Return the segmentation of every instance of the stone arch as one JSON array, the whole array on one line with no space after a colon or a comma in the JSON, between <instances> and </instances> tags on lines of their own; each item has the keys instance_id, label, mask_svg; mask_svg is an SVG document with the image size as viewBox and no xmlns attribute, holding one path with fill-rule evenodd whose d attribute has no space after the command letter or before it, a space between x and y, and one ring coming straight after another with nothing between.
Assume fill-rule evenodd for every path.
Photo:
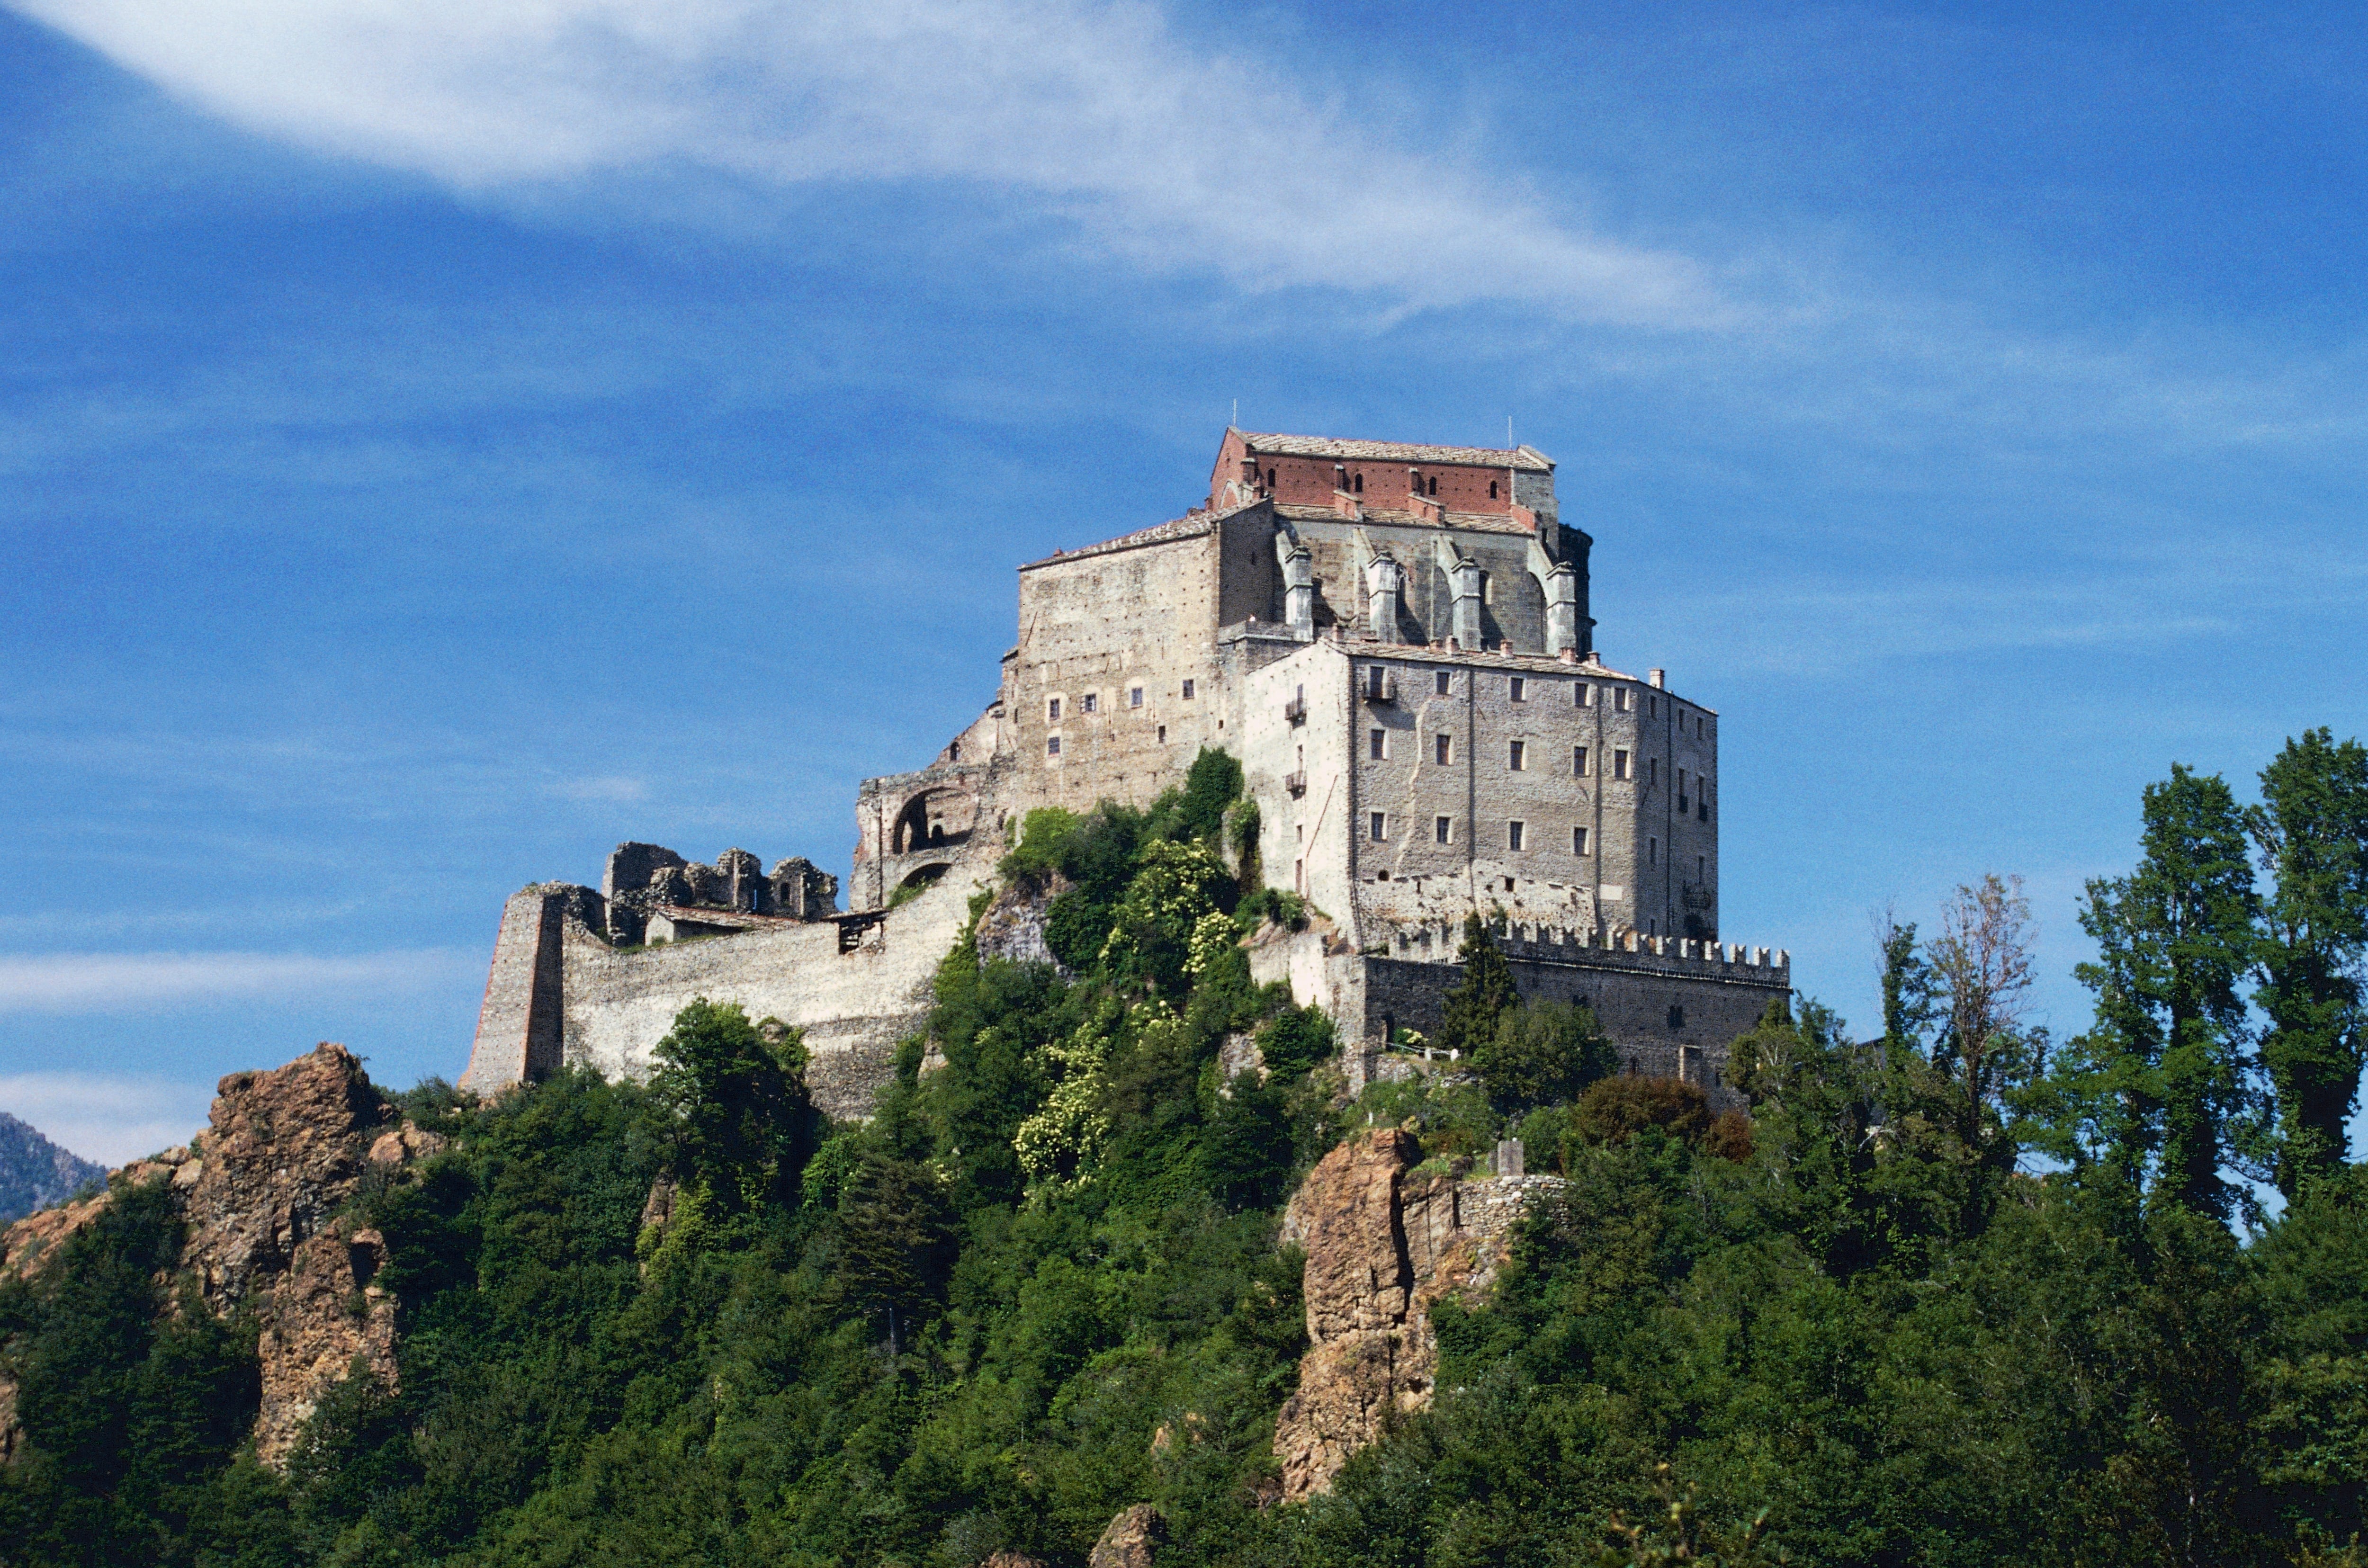
<instances>
[{"instance_id":1,"label":"stone arch","mask_svg":"<svg viewBox=\"0 0 2368 1568\"><path fill-rule=\"evenodd\" d=\"M894 856L920 853L965 840L974 825L978 801L973 791L963 788L939 785L920 790L906 800L894 818L887 852Z\"/></svg>"}]
</instances>

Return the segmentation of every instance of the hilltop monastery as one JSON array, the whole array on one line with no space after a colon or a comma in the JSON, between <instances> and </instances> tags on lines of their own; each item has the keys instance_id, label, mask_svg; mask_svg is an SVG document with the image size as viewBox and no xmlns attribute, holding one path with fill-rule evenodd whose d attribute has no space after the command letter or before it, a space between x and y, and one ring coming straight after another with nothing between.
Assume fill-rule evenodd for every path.
<instances>
[{"instance_id":1,"label":"hilltop monastery","mask_svg":"<svg viewBox=\"0 0 2368 1568\"><path fill-rule=\"evenodd\" d=\"M996 699L924 769L861 782L847 912L835 878L800 858L772 868L737 849L705 866L650 845L624 844L610 858L598 890L554 882L524 889L505 906L466 1085L484 1089L573 1063L638 1074L677 1009L698 995L803 1028L818 1099L836 1115L860 1114L928 1012L930 980L1029 809L1148 802L1182 778L1203 746L1240 757L1258 814L1262 874L1320 911L1304 932L1266 931L1252 947L1253 970L1337 1018L1353 1081L1374 1070L1394 1031L1435 1028L1465 915L1493 919L1523 994L1590 1004L1634 1069L1713 1084L1727 1043L1790 987L1786 954L1723 942L1718 906L1719 715L1669 688L1657 667L1635 676L1601 662L1588 609L1589 536L1560 520L1553 462L1531 448L1473 449L1226 430L1204 502L1180 518L1019 567L1017 643L1003 658Z\"/></svg>"}]
</instances>

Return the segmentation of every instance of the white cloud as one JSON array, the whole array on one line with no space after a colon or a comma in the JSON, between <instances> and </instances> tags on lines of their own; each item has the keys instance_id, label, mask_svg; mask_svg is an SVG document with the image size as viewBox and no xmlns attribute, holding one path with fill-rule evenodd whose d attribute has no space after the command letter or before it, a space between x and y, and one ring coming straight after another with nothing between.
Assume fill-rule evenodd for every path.
<instances>
[{"instance_id":1,"label":"white cloud","mask_svg":"<svg viewBox=\"0 0 2368 1568\"><path fill-rule=\"evenodd\" d=\"M599 803L633 803L648 799L650 790L643 779L626 776L602 776L559 780L549 786L550 793L564 799Z\"/></svg>"},{"instance_id":2,"label":"white cloud","mask_svg":"<svg viewBox=\"0 0 2368 1568\"><path fill-rule=\"evenodd\" d=\"M483 958L446 949L417 949L346 956L222 952L74 953L0 956L0 1013L109 1013L140 1012L241 999L302 994L411 992L449 985L477 970Z\"/></svg>"},{"instance_id":3,"label":"white cloud","mask_svg":"<svg viewBox=\"0 0 2368 1568\"><path fill-rule=\"evenodd\" d=\"M212 1091L208 1085L142 1076L70 1073L34 1073L0 1076L0 1108L24 1120L71 1152L111 1166L185 1142L206 1123Z\"/></svg>"},{"instance_id":4,"label":"white cloud","mask_svg":"<svg viewBox=\"0 0 2368 1568\"><path fill-rule=\"evenodd\" d=\"M1567 319L1696 326L1731 317L1718 289L1690 258L1607 240L1549 207L1520 177L1403 147L1275 71L1175 33L1156 6L1072 0L692 0L655 6L626 0L7 0L166 87L250 129L475 187L646 166L693 165L780 186L875 179L962 182L1069 215L1106 247L1158 269L1214 273L1246 287L1340 287L1417 310L1486 300L1517 301Z\"/></svg>"}]
</instances>

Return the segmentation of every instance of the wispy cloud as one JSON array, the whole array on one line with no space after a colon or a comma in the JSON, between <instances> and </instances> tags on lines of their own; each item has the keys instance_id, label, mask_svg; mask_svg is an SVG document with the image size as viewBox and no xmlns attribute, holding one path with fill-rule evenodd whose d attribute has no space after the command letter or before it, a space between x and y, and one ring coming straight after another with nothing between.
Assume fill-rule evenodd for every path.
<instances>
[{"instance_id":1,"label":"wispy cloud","mask_svg":"<svg viewBox=\"0 0 2368 1568\"><path fill-rule=\"evenodd\" d=\"M278 995L416 992L450 985L478 970L483 957L432 948L346 956L222 952L74 953L0 956L0 1013L127 1013Z\"/></svg>"},{"instance_id":2,"label":"wispy cloud","mask_svg":"<svg viewBox=\"0 0 2368 1568\"><path fill-rule=\"evenodd\" d=\"M182 1143L205 1124L212 1091L205 1085L144 1076L54 1072L0 1075L0 1109L18 1117L69 1151L111 1166Z\"/></svg>"},{"instance_id":3,"label":"wispy cloud","mask_svg":"<svg viewBox=\"0 0 2368 1568\"><path fill-rule=\"evenodd\" d=\"M603 776L559 780L548 786L550 793L562 799L598 803L634 803L647 799L650 793L647 784L640 778L622 776Z\"/></svg>"},{"instance_id":4,"label":"wispy cloud","mask_svg":"<svg viewBox=\"0 0 2368 1568\"><path fill-rule=\"evenodd\" d=\"M1571 319L1687 326L1730 319L1736 307L1694 259L1598 234L1513 176L1404 145L1273 69L1176 32L1156 6L1071 0L695 0L657 7L619 0L559 0L492 6L454 0L201 0L164 9L139 0L11 0L24 10L239 123L304 144L480 187L639 167L696 166L782 186L852 180L957 181L1070 218L1104 247L1159 269L1214 274L1253 288L1325 287L1371 292L1404 309L1513 300ZM1287 182L1295 215L1281 222L1258 190Z\"/></svg>"}]
</instances>

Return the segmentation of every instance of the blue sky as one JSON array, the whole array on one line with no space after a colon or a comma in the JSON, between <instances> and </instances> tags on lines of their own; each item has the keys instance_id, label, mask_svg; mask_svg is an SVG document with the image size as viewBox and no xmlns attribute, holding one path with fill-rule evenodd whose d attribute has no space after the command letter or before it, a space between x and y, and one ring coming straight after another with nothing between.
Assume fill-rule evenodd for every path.
<instances>
[{"instance_id":1,"label":"blue sky","mask_svg":"<svg viewBox=\"0 0 2368 1568\"><path fill-rule=\"evenodd\" d=\"M854 780L922 762L987 700L1011 630L1015 562L1174 516L1197 498L1234 400L1246 427L1494 445L1506 426L1559 460L1564 515L1593 534L1600 645L1723 712L1726 935L1791 948L1802 988L1873 1022L1872 908L1926 918L1952 885L1993 869L2026 877L2039 921L2046 1021L2079 1028L2078 889L2131 858L2138 789L2180 759L2240 783L2303 726L2364 732L2367 26L2218 7L1621 6L1434 7L743 3L12 0L0 18L0 761L14 894L0 903L0 1105L111 1161L187 1135L218 1076L340 1039L395 1084L461 1068L501 899L530 880L592 880L620 838L847 863Z\"/></svg>"}]
</instances>

